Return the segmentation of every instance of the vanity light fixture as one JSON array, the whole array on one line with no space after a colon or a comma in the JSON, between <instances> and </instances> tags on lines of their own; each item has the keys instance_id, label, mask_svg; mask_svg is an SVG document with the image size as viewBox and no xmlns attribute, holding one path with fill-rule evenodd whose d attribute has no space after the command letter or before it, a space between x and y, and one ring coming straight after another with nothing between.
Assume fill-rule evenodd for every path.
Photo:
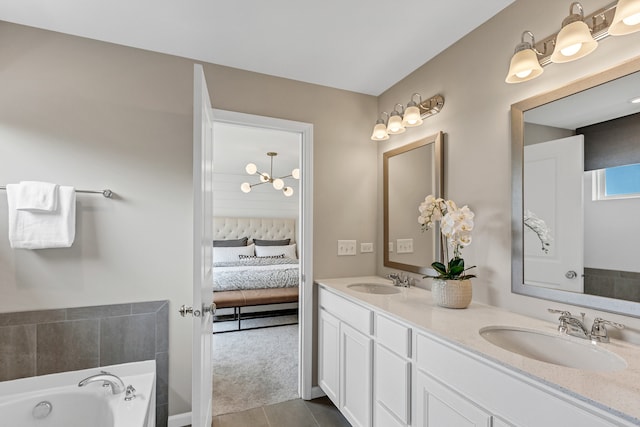
<instances>
[{"instance_id":1,"label":"vanity light fixture","mask_svg":"<svg viewBox=\"0 0 640 427\"><path fill-rule=\"evenodd\" d=\"M610 35L615 36L640 31L640 0L620 0L613 2L585 17L582 5L578 2L571 3L569 10L569 16L564 19L560 31L536 43L532 34L529 30L522 33L521 43L516 46L515 52L511 59L509 71L505 80L508 83L518 83L530 80L542 74L542 67L552 63L566 63L584 57L595 50L599 42ZM531 36L531 42L525 42L525 35ZM549 55L546 47L553 47L553 52Z\"/></svg>"},{"instance_id":2,"label":"vanity light fixture","mask_svg":"<svg viewBox=\"0 0 640 427\"><path fill-rule=\"evenodd\" d=\"M285 185L284 179L292 177L295 179L300 179L300 170L297 168L293 169L290 175L274 178L273 171L273 158L279 153L273 152L267 152L266 154L270 157L271 161L270 173L258 171L257 166L253 163L247 164L245 168L246 172L251 175L258 173L260 182L252 184L245 182L241 185L241 190L245 193L249 193L253 187L267 183L271 183L275 190L282 190L284 195L288 197L293 196L293 188Z\"/></svg>"},{"instance_id":3,"label":"vanity light fixture","mask_svg":"<svg viewBox=\"0 0 640 427\"><path fill-rule=\"evenodd\" d=\"M572 2L569 11L569 16L564 19L562 23L562 27L556 38L555 47L550 59L555 63L560 63L569 62L586 56L597 48L598 42L594 40L589 27L584 21L584 14L582 5L578 2ZM575 7L577 7L579 13L573 13Z\"/></svg>"},{"instance_id":4,"label":"vanity light fixture","mask_svg":"<svg viewBox=\"0 0 640 427\"><path fill-rule=\"evenodd\" d=\"M402 115L404 113L404 109L403 105L398 103L394 107L394 109L391 114L388 121L387 130L388 134L396 134L405 133L406 129L403 124ZM402 113L398 111L397 106L400 106L400 110L402 110Z\"/></svg>"},{"instance_id":5,"label":"vanity light fixture","mask_svg":"<svg viewBox=\"0 0 640 427\"><path fill-rule=\"evenodd\" d=\"M414 93L405 108L401 103L395 104L392 113L382 112L380 117L376 122L371 136L371 140L376 141L381 141L388 140L390 135L400 134L406 131L406 128L418 126L422 124L424 119L440 112L444 105L444 98L440 95L436 95L424 101L419 93ZM386 122L381 115L387 115ZM416 104L416 96L419 101Z\"/></svg>"},{"instance_id":6,"label":"vanity light fixture","mask_svg":"<svg viewBox=\"0 0 640 427\"><path fill-rule=\"evenodd\" d=\"M514 83L521 82L533 79L543 73L543 69L538 61L538 55L544 55L535 48L535 37L531 31L524 31L521 36L521 43L517 45L511 60L508 74L505 80L508 83ZM530 35L531 42L525 42L525 36Z\"/></svg>"},{"instance_id":7,"label":"vanity light fixture","mask_svg":"<svg viewBox=\"0 0 640 427\"><path fill-rule=\"evenodd\" d=\"M375 141L379 141L388 140L389 136L387 130L387 126L385 120L380 117L376 122L371 138L371 139ZM389 114L386 112L381 112L381 117L383 114L389 117Z\"/></svg>"},{"instance_id":8,"label":"vanity light fixture","mask_svg":"<svg viewBox=\"0 0 640 427\"><path fill-rule=\"evenodd\" d=\"M609 28L608 33L615 36L629 34L640 30L640 0L619 0L617 5L615 14L612 22Z\"/></svg>"},{"instance_id":9,"label":"vanity light fixture","mask_svg":"<svg viewBox=\"0 0 640 427\"><path fill-rule=\"evenodd\" d=\"M406 128L407 127L413 127L421 125L423 122L418 104L423 102L420 93L413 93L410 101L407 105L405 109L402 121L402 125ZM419 99L419 103L415 103L414 99L417 95Z\"/></svg>"},{"instance_id":10,"label":"vanity light fixture","mask_svg":"<svg viewBox=\"0 0 640 427\"><path fill-rule=\"evenodd\" d=\"M634 104L640 104L640 97L638 97L631 99L630 102Z\"/></svg>"}]
</instances>

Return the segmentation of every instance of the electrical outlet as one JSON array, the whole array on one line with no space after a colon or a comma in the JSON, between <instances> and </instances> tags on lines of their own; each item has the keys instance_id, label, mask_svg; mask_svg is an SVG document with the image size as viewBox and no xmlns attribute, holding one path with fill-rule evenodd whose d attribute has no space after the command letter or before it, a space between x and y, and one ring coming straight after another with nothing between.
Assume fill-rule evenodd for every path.
<instances>
[{"instance_id":1,"label":"electrical outlet","mask_svg":"<svg viewBox=\"0 0 640 427\"><path fill-rule=\"evenodd\" d=\"M413 239L409 238L410 239L397 239L397 253L401 254L402 253L413 253Z\"/></svg>"},{"instance_id":2,"label":"electrical outlet","mask_svg":"<svg viewBox=\"0 0 640 427\"><path fill-rule=\"evenodd\" d=\"M360 246L360 252L363 253L372 253L373 251L373 243L361 243Z\"/></svg>"},{"instance_id":3,"label":"electrical outlet","mask_svg":"<svg viewBox=\"0 0 640 427\"><path fill-rule=\"evenodd\" d=\"M388 245L388 249L389 253L395 252L394 251L394 246L393 242L389 242Z\"/></svg>"},{"instance_id":4,"label":"electrical outlet","mask_svg":"<svg viewBox=\"0 0 640 427\"><path fill-rule=\"evenodd\" d=\"M355 256L356 254L356 240L338 240L338 256Z\"/></svg>"}]
</instances>

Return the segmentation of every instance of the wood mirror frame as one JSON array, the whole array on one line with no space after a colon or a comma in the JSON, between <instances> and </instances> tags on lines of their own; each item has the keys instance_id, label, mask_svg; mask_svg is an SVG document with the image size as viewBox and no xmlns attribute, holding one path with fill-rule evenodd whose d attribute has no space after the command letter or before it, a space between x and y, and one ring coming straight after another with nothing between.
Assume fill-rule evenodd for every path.
<instances>
[{"instance_id":1,"label":"wood mirror frame","mask_svg":"<svg viewBox=\"0 0 640 427\"><path fill-rule=\"evenodd\" d=\"M414 216L416 235L422 234L417 220L419 215L418 207L421 201L429 194L433 194L437 197L442 197L443 193L443 133L439 132L434 135L429 136L414 142L389 151L383 154L383 187L384 233L384 266L414 273L427 274L430 270L430 263L441 259L440 238L434 238L434 253L433 259L424 259L424 264L417 265L400 262L391 259L389 249L390 229L391 225L389 204L390 194L390 179L389 160L400 155L409 155L408 153L418 148L433 145L433 157L431 165L424 165L432 172L432 188L426 190L421 199L416 201L406 208L408 212L415 212ZM436 237L440 231L436 227L433 232Z\"/></svg>"}]
</instances>

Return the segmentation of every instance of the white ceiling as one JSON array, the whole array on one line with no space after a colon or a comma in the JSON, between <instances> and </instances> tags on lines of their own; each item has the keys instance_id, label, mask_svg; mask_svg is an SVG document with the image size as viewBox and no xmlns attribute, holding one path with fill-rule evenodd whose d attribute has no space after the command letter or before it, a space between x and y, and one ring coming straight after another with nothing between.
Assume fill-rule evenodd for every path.
<instances>
[{"instance_id":1,"label":"white ceiling","mask_svg":"<svg viewBox=\"0 0 640 427\"><path fill-rule=\"evenodd\" d=\"M325 0L312 2L299 0L0 0L0 20L193 59L372 95L380 94L514 1L510 0Z\"/></svg>"},{"instance_id":2,"label":"white ceiling","mask_svg":"<svg viewBox=\"0 0 640 427\"><path fill-rule=\"evenodd\" d=\"M289 175L294 168L299 168L300 142L300 133L221 123L214 123L214 157L213 166L215 173L231 175L246 175L249 182L257 182L257 176L251 178L246 173L245 168L248 163L255 163L260 172L270 173L271 159L266 153L271 152L279 153L273 159L273 175L277 177Z\"/></svg>"}]
</instances>

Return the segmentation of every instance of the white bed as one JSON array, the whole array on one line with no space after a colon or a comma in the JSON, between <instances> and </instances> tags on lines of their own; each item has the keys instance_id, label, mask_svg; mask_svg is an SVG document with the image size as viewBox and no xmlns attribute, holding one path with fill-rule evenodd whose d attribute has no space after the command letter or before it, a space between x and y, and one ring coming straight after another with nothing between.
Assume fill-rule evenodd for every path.
<instances>
[{"instance_id":1,"label":"white bed","mask_svg":"<svg viewBox=\"0 0 640 427\"><path fill-rule=\"evenodd\" d=\"M219 321L231 316L231 320L237 320L238 326L237 330L241 330L241 319L246 317L262 317L261 313L269 315L291 314L292 309L296 313L299 296L298 288L300 274L296 247L296 220L277 218L255 218L215 217L213 221L214 241L227 241L247 238L246 246L214 247L213 298L218 307ZM261 246L253 244L255 239L272 241L263 243L271 243L275 240L289 240L288 245ZM240 254L245 257L241 261Z\"/></svg>"},{"instance_id":2,"label":"white bed","mask_svg":"<svg viewBox=\"0 0 640 427\"><path fill-rule=\"evenodd\" d=\"M215 217L213 222L214 240L222 244L229 242L237 243L239 239L246 238L246 245L242 245L230 247L214 247L213 291L227 291L251 289L265 289L291 287L297 287L299 283L299 267L295 237L295 219ZM268 246L260 245L268 242Z\"/></svg>"}]
</instances>

